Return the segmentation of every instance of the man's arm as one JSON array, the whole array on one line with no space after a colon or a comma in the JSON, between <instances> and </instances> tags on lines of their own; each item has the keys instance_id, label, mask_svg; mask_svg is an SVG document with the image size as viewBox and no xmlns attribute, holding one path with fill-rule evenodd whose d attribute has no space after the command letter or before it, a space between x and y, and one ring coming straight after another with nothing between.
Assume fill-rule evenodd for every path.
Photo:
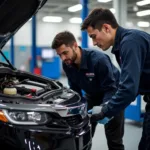
<instances>
[{"instance_id":1,"label":"man's arm","mask_svg":"<svg viewBox=\"0 0 150 150\"><path fill-rule=\"evenodd\" d=\"M122 43L121 50L121 57L122 61L121 68L121 74L119 86L117 91L109 103L102 108L102 113L103 111L104 116L111 117L127 107L132 101L134 101L138 93L140 79L142 67L143 67L145 58L146 58L146 48L135 41L133 40L129 40L131 41L124 41L126 42Z\"/></svg>"}]
</instances>

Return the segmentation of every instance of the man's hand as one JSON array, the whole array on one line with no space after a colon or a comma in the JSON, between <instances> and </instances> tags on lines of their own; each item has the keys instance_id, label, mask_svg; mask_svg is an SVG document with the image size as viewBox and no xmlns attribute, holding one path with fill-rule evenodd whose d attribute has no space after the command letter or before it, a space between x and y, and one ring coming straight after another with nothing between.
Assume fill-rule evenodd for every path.
<instances>
[{"instance_id":1,"label":"man's hand","mask_svg":"<svg viewBox=\"0 0 150 150\"><path fill-rule=\"evenodd\" d=\"M89 110L88 113L91 114L92 114L90 118L90 121L93 122L97 122L101 124L105 124L109 122L111 119L107 117L105 117L102 111L102 106L94 106L93 109Z\"/></svg>"}]
</instances>

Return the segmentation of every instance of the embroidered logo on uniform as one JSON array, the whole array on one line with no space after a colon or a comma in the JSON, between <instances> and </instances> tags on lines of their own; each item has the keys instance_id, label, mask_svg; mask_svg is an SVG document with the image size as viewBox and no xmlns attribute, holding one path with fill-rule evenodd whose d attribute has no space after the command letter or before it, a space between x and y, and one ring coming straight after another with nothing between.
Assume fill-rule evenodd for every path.
<instances>
[{"instance_id":1,"label":"embroidered logo on uniform","mask_svg":"<svg viewBox=\"0 0 150 150\"><path fill-rule=\"evenodd\" d=\"M92 78L96 75L93 73L85 73L85 74L89 79L91 81L94 79Z\"/></svg>"}]
</instances>

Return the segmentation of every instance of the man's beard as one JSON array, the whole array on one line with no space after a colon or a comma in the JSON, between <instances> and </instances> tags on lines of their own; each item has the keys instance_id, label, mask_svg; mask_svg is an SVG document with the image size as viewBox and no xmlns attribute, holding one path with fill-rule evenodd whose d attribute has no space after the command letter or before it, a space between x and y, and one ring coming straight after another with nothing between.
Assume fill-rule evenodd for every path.
<instances>
[{"instance_id":1,"label":"man's beard","mask_svg":"<svg viewBox=\"0 0 150 150\"><path fill-rule=\"evenodd\" d=\"M70 65L75 64L76 58L77 60L77 55L74 49L72 48L73 55L72 58L68 59L67 58L64 62L68 65Z\"/></svg>"}]
</instances>

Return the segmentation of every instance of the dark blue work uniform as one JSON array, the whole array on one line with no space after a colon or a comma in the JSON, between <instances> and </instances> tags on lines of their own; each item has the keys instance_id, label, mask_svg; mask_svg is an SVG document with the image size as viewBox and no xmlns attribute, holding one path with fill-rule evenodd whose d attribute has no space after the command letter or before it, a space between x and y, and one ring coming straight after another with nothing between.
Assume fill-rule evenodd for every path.
<instances>
[{"instance_id":1,"label":"dark blue work uniform","mask_svg":"<svg viewBox=\"0 0 150 150\"><path fill-rule=\"evenodd\" d=\"M115 43L113 48L112 51L116 56L116 58L121 68L121 73L120 80L117 92L115 94L112 98L112 99L109 103L103 110L106 116L110 116L114 115L125 108L127 106L133 101L134 101L137 95L140 94L144 95L144 99L146 102L146 111L144 119L143 130L142 137L139 146L139 150L150 150L150 36L149 34L142 31L130 29L125 29L121 27L118 27L116 34Z\"/></svg>"},{"instance_id":2,"label":"dark blue work uniform","mask_svg":"<svg viewBox=\"0 0 150 150\"><path fill-rule=\"evenodd\" d=\"M98 105L99 105L111 99L112 95L116 92L120 74L118 70L111 62L110 58L105 54L99 51L86 49L87 50L83 49L80 48L82 54L80 67L78 68L74 65L67 65L63 62L63 68L68 78L69 84L71 89L75 90L77 92L82 96L82 94L81 90L84 90L88 104L88 109L94 108L92 107ZM124 146L122 142L122 140L124 132L124 114L122 111L121 113L117 115L106 125L105 126L105 132L109 149L110 150L124 150ZM93 136L96 128L96 123L92 123L92 132Z\"/></svg>"}]
</instances>

